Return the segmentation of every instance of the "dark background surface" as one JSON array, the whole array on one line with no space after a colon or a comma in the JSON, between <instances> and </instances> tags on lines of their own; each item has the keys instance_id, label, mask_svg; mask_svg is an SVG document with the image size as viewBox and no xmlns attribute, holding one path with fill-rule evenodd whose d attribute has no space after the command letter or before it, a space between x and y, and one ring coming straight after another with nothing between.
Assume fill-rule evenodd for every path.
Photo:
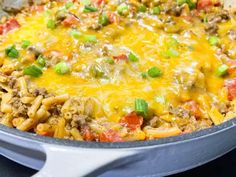
<instances>
[{"instance_id":1,"label":"dark background surface","mask_svg":"<svg viewBox=\"0 0 236 177\"><path fill-rule=\"evenodd\" d=\"M218 159L214 161L202 166L186 172L180 174L169 176L172 177L236 177L236 150L233 151ZM29 177L36 173L37 172L31 169L27 168L26 168L3 157L1 155L0 157L0 177Z\"/></svg>"}]
</instances>

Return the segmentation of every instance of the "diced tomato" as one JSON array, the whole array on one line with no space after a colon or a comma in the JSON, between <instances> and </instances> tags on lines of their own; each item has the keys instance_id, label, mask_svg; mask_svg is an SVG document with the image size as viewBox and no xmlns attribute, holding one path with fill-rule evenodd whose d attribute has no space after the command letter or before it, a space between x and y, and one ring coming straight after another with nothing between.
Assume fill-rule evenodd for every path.
<instances>
[{"instance_id":1,"label":"diced tomato","mask_svg":"<svg viewBox=\"0 0 236 177\"><path fill-rule=\"evenodd\" d=\"M200 118L202 114L201 110L200 109L198 104L194 101L191 101L187 102L185 106L186 106L187 109L191 111L191 112L196 118Z\"/></svg>"},{"instance_id":2,"label":"diced tomato","mask_svg":"<svg viewBox=\"0 0 236 177\"><path fill-rule=\"evenodd\" d=\"M228 99L231 100L236 97L236 78L233 78L235 79L226 80L224 84L224 85L228 90Z\"/></svg>"},{"instance_id":3,"label":"diced tomato","mask_svg":"<svg viewBox=\"0 0 236 177\"><path fill-rule=\"evenodd\" d=\"M198 0L197 7L198 10L204 10L208 9L213 6L213 4L212 0Z\"/></svg>"},{"instance_id":4,"label":"diced tomato","mask_svg":"<svg viewBox=\"0 0 236 177\"><path fill-rule=\"evenodd\" d=\"M20 26L20 25L16 19L11 19L8 21L7 22L5 25L5 31L8 32L16 28L19 28Z\"/></svg>"},{"instance_id":5,"label":"diced tomato","mask_svg":"<svg viewBox=\"0 0 236 177\"><path fill-rule=\"evenodd\" d=\"M77 19L74 15L70 15L67 17L66 18L62 23L65 27L70 27L74 25L77 25L79 22L78 17Z\"/></svg>"},{"instance_id":6,"label":"diced tomato","mask_svg":"<svg viewBox=\"0 0 236 177\"><path fill-rule=\"evenodd\" d=\"M94 5L92 6L99 7L100 7L105 4L105 0L93 0L92 4Z\"/></svg>"},{"instance_id":7,"label":"diced tomato","mask_svg":"<svg viewBox=\"0 0 236 177\"><path fill-rule=\"evenodd\" d=\"M45 8L43 5L33 5L35 6L31 6L30 10L32 13L43 12Z\"/></svg>"},{"instance_id":8,"label":"diced tomato","mask_svg":"<svg viewBox=\"0 0 236 177\"><path fill-rule=\"evenodd\" d=\"M117 56L113 56L113 59L117 61L125 60L129 60L128 59L127 55L123 54Z\"/></svg>"},{"instance_id":9,"label":"diced tomato","mask_svg":"<svg viewBox=\"0 0 236 177\"><path fill-rule=\"evenodd\" d=\"M197 7L198 10L207 10L214 6L221 6L222 5L220 1L206 0L198 0Z\"/></svg>"},{"instance_id":10,"label":"diced tomato","mask_svg":"<svg viewBox=\"0 0 236 177\"><path fill-rule=\"evenodd\" d=\"M120 22L120 17L115 13L108 13L108 18L110 23L116 23L116 24Z\"/></svg>"},{"instance_id":11,"label":"diced tomato","mask_svg":"<svg viewBox=\"0 0 236 177\"><path fill-rule=\"evenodd\" d=\"M229 60L228 59L227 64L229 68L228 67L228 72L229 74L233 74L236 73L236 60Z\"/></svg>"},{"instance_id":12,"label":"diced tomato","mask_svg":"<svg viewBox=\"0 0 236 177\"><path fill-rule=\"evenodd\" d=\"M132 112L130 113L124 117L122 119L121 117L120 124L127 127L132 130L137 130L135 129L140 128L143 123L143 118L144 117L138 116L136 112Z\"/></svg>"},{"instance_id":13,"label":"diced tomato","mask_svg":"<svg viewBox=\"0 0 236 177\"><path fill-rule=\"evenodd\" d=\"M90 129L88 126L84 126L81 131L82 135L83 135L83 139L87 141L93 141L94 139L95 138Z\"/></svg>"},{"instance_id":14,"label":"diced tomato","mask_svg":"<svg viewBox=\"0 0 236 177\"><path fill-rule=\"evenodd\" d=\"M100 134L99 138L100 142L120 142L124 141L122 139L117 132L111 129L110 129L106 131L101 134Z\"/></svg>"},{"instance_id":15,"label":"diced tomato","mask_svg":"<svg viewBox=\"0 0 236 177\"><path fill-rule=\"evenodd\" d=\"M20 25L16 19L13 18L9 20L5 23L6 24L0 25L0 35L5 34L12 30L20 27Z\"/></svg>"},{"instance_id":16,"label":"diced tomato","mask_svg":"<svg viewBox=\"0 0 236 177\"><path fill-rule=\"evenodd\" d=\"M4 32L4 25L0 25L0 34L1 36Z\"/></svg>"}]
</instances>

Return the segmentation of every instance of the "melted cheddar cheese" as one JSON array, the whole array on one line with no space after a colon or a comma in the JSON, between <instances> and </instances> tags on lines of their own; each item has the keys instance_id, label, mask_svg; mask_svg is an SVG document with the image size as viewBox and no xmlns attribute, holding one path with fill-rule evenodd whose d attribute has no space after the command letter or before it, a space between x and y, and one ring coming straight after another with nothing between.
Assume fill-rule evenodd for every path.
<instances>
[{"instance_id":1,"label":"melted cheddar cheese","mask_svg":"<svg viewBox=\"0 0 236 177\"><path fill-rule=\"evenodd\" d=\"M233 78L231 73L223 73L221 77L216 73L220 66L235 58L228 59L222 53L221 47L229 49L236 48L236 41L231 41L227 35L228 31L236 28L236 24L234 16L217 24L219 29L217 34L210 34L206 32L206 23L202 22L204 18L213 18L212 15L220 14L222 10L216 10L208 14L204 12L197 16L190 11L184 12L180 16L170 15L164 12L158 15L152 14L152 5L146 4L148 12L134 12L139 15L120 15L115 12L119 4L104 1L105 9L110 13L114 13L119 20L118 22L113 22L93 30L90 26L101 12L84 12L85 4L76 2L67 12L64 3L55 3L50 7L46 5L43 12L17 14L17 18L20 27L9 32L1 37L0 51L2 51L1 59L3 66L14 62L17 66L17 70L21 70L30 65L35 63L35 59L30 58L31 51L20 47L24 40L30 41L30 45L39 50L46 59L46 67L42 67L42 75L38 77L29 77L28 85L32 88L44 88L49 92L59 95L68 94L72 97L78 97L82 99L93 98L98 106L92 106L93 120L109 122L114 126L120 122L121 118L134 111L135 107L134 103L136 99L143 99L148 105L148 116L145 120L147 125L141 132L137 130L134 134L140 138L129 136L128 140L144 139L143 130L147 138L160 138L209 127L214 124L222 123L226 118L227 112L221 107L228 107L229 102L227 97L228 91L224 84L226 79ZM69 15L78 18L78 24L70 24L71 26L65 26L61 21L57 21L54 29L47 27L50 19L56 20L58 11L64 9ZM58 74L53 67L62 60L69 65L70 72L65 74ZM10 45L15 45L19 53L19 59L9 59L4 52ZM91 41L85 41L79 37L72 36L74 30L80 35L86 35L94 39ZM153 67L158 68L161 74L156 77L150 76L149 71ZM220 42L215 45L211 45L210 38L216 36ZM129 53L135 54L137 61L129 60ZM129 8L136 8L140 3L136 1L136 5L127 3ZM157 119L154 126L154 130L149 130L152 125L153 118ZM190 111L188 116L181 112L182 108ZM195 116L196 109L201 113ZM188 103L194 103L194 108ZM219 120L220 115L225 118ZM185 18L187 13L190 18Z\"/></svg>"}]
</instances>

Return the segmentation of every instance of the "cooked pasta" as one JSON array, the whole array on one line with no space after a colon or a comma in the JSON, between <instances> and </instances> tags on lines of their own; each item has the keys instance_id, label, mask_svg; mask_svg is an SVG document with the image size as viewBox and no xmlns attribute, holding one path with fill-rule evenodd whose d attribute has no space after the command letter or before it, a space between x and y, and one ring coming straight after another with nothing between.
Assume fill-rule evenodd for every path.
<instances>
[{"instance_id":1,"label":"cooked pasta","mask_svg":"<svg viewBox=\"0 0 236 177\"><path fill-rule=\"evenodd\" d=\"M144 0L92 0L84 1L80 0L54 1L30 1L26 7L21 7L2 20L0 27L0 124L39 135L81 141L120 142L162 138L184 134L215 126L236 117L236 14L234 9L224 10L221 1L214 0L190 0L186 1L172 0L164 1Z\"/></svg>"}]
</instances>

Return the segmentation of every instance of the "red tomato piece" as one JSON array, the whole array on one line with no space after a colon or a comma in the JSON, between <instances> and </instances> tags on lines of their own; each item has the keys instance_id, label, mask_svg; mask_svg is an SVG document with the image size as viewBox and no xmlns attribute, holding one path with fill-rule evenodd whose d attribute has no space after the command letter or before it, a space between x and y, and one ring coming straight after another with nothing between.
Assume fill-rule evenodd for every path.
<instances>
[{"instance_id":1,"label":"red tomato piece","mask_svg":"<svg viewBox=\"0 0 236 177\"><path fill-rule=\"evenodd\" d=\"M208 9L213 6L213 4L212 0L198 0L197 7L198 10L204 10Z\"/></svg>"},{"instance_id":2,"label":"red tomato piece","mask_svg":"<svg viewBox=\"0 0 236 177\"><path fill-rule=\"evenodd\" d=\"M116 24L120 22L120 17L115 13L108 13L108 18L110 23L116 23Z\"/></svg>"},{"instance_id":3,"label":"red tomato piece","mask_svg":"<svg viewBox=\"0 0 236 177\"><path fill-rule=\"evenodd\" d=\"M0 34L5 34L12 30L20 27L20 25L16 19L11 19L7 21L4 25L0 25Z\"/></svg>"},{"instance_id":4,"label":"red tomato piece","mask_svg":"<svg viewBox=\"0 0 236 177\"><path fill-rule=\"evenodd\" d=\"M198 104L194 101L190 101L186 103L186 108L192 112L192 113L196 118L200 118L202 114Z\"/></svg>"},{"instance_id":5,"label":"red tomato piece","mask_svg":"<svg viewBox=\"0 0 236 177\"><path fill-rule=\"evenodd\" d=\"M224 83L224 85L228 90L228 99L231 100L236 97L236 78L228 80L227 79Z\"/></svg>"},{"instance_id":6,"label":"red tomato piece","mask_svg":"<svg viewBox=\"0 0 236 177\"><path fill-rule=\"evenodd\" d=\"M33 5L35 6L31 6L30 11L34 13L41 12L43 12L45 8L43 5Z\"/></svg>"},{"instance_id":7,"label":"red tomato piece","mask_svg":"<svg viewBox=\"0 0 236 177\"><path fill-rule=\"evenodd\" d=\"M78 18L73 15L70 15L67 17L66 18L62 23L65 27L70 27L74 25L77 25L79 22Z\"/></svg>"},{"instance_id":8,"label":"red tomato piece","mask_svg":"<svg viewBox=\"0 0 236 177\"><path fill-rule=\"evenodd\" d=\"M105 0L93 0L92 4L96 7L100 7L105 4Z\"/></svg>"},{"instance_id":9,"label":"red tomato piece","mask_svg":"<svg viewBox=\"0 0 236 177\"><path fill-rule=\"evenodd\" d=\"M198 0L197 7L198 10L207 10L212 7L214 6L217 7L222 5L222 3L218 0L219 1L207 0Z\"/></svg>"},{"instance_id":10,"label":"red tomato piece","mask_svg":"<svg viewBox=\"0 0 236 177\"><path fill-rule=\"evenodd\" d=\"M1 36L4 32L4 25L0 25L0 34Z\"/></svg>"},{"instance_id":11,"label":"red tomato piece","mask_svg":"<svg viewBox=\"0 0 236 177\"><path fill-rule=\"evenodd\" d=\"M236 71L236 60L229 60L228 59L227 64L229 68L228 69L228 73L230 74L234 74Z\"/></svg>"},{"instance_id":12,"label":"red tomato piece","mask_svg":"<svg viewBox=\"0 0 236 177\"><path fill-rule=\"evenodd\" d=\"M132 112L130 113L124 117L120 119L120 124L127 127L132 130L137 130L135 129L140 128L143 123L143 117L139 116L138 116L136 112Z\"/></svg>"},{"instance_id":13,"label":"red tomato piece","mask_svg":"<svg viewBox=\"0 0 236 177\"><path fill-rule=\"evenodd\" d=\"M113 56L113 59L117 61L125 60L129 60L128 59L127 55L123 54L117 56Z\"/></svg>"},{"instance_id":14,"label":"red tomato piece","mask_svg":"<svg viewBox=\"0 0 236 177\"><path fill-rule=\"evenodd\" d=\"M99 138L100 142L120 142L124 141L122 139L117 132L111 129L110 129L106 131L101 134L100 134Z\"/></svg>"},{"instance_id":15,"label":"red tomato piece","mask_svg":"<svg viewBox=\"0 0 236 177\"><path fill-rule=\"evenodd\" d=\"M86 141L93 141L94 139L95 138L90 129L88 126L84 126L81 131L83 136L83 139Z\"/></svg>"}]
</instances>

